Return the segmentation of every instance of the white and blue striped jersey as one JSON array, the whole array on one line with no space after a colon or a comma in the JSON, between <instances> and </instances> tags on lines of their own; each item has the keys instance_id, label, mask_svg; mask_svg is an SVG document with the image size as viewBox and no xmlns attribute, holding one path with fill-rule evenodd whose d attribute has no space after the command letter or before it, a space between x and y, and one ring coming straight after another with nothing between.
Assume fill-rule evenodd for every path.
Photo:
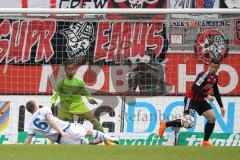
<instances>
[{"instance_id":1,"label":"white and blue striped jersey","mask_svg":"<svg viewBox=\"0 0 240 160\"><path fill-rule=\"evenodd\" d=\"M28 129L27 133L30 135L40 134L44 134L46 136L50 136L57 133L56 130L53 129L47 121L46 117L48 114L52 115L52 113L50 109L48 108L41 108L37 110L33 115L30 122L29 121ZM66 129L69 125L69 123L61 120L55 117L54 116L54 120L59 128L62 130Z\"/></svg>"}]
</instances>

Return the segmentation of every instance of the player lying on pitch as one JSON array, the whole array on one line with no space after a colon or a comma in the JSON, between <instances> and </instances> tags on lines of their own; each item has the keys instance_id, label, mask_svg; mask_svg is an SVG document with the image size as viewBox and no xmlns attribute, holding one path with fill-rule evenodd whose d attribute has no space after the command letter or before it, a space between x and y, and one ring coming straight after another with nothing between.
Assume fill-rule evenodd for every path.
<instances>
[{"instance_id":1,"label":"player lying on pitch","mask_svg":"<svg viewBox=\"0 0 240 160\"><path fill-rule=\"evenodd\" d=\"M36 134L40 134L44 135L50 140L55 142L59 144L96 144L100 143L104 141L110 141L118 144L119 140L118 139L105 134L99 131L95 130L89 130L81 125L82 124L75 123L71 123L63 121L53 116L51 111L47 108L39 108L39 107L35 101L31 100L26 103L26 108L29 112L33 114L33 115L29 124L27 133L28 133L26 144L30 144L34 135ZM96 139L92 141L88 141L85 137L86 136L91 136Z\"/></svg>"}]
</instances>

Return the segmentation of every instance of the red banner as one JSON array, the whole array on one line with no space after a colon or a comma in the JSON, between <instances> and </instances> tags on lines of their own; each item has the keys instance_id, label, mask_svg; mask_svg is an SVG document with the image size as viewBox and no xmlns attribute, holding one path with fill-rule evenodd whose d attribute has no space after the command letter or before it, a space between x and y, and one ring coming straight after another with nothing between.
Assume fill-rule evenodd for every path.
<instances>
[{"instance_id":1,"label":"red banner","mask_svg":"<svg viewBox=\"0 0 240 160\"><path fill-rule=\"evenodd\" d=\"M166 82L168 82L173 88L171 92L173 94L184 94L189 87L191 87L192 81L194 81L196 77L197 74L202 71L207 69L208 66L202 63L201 61L197 60L194 54L180 53L170 53L166 54L167 63L166 72ZM240 55L238 54L231 54L223 61L219 70L219 81L218 83L221 94L230 95L236 95L240 94L240 86L238 82L239 74L240 76L240 70L239 72L240 65L239 61Z\"/></svg>"},{"instance_id":2,"label":"red banner","mask_svg":"<svg viewBox=\"0 0 240 160\"><path fill-rule=\"evenodd\" d=\"M162 67L160 72L152 72L153 75L158 78L165 75L165 82L150 76L145 69L145 75L142 79L138 79L138 83L133 90L132 88L134 84L131 80L131 74L135 75L139 73L139 69L132 65L110 66L91 66L85 65L76 67L76 76L79 78L84 80L87 86L91 91L92 93L104 95L109 94L122 94L133 95L142 91L146 96L146 91L142 87L143 82L147 82L147 85L156 80L159 82L163 82L162 85L157 83L158 89L151 91L147 90L147 95L151 96L154 93L160 95L163 93L161 86L164 84L166 88L166 94L170 94L177 95L185 93L195 79L197 74L202 71L207 69L207 65L196 59L195 55L191 53L180 54L176 53L168 53L166 56L166 71L164 71L164 65L156 65L151 68ZM65 75L64 69L57 66L51 65L34 66L14 65L9 64L5 66L0 64L0 71L2 72L0 76L0 94L48 94L52 93L52 88L54 89L59 81ZM240 86L238 82L240 71L239 72L240 64L239 62L240 54L230 54L223 62L219 70L219 87L221 94L228 95L240 95ZM133 72L135 70L138 72Z\"/></svg>"}]
</instances>

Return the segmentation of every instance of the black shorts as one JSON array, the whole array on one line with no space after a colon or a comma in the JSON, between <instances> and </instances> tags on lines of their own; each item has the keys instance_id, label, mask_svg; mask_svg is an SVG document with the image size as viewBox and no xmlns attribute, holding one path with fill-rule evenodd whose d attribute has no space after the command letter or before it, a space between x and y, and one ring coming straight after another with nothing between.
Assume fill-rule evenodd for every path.
<instances>
[{"instance_id":1,"label":"black shorts","mask_svg":"<svg viewBox=\"0 0 240 160\"><path fill-rule=\"evenodd\" d=\"M211 106L206 100L202 101L195 101L187 97L185 97L184 102L184 115L190 115L194 117L195 110L200 116L204 113L202 112L205 112L209 110L213 108Z\"/></svg>"}]
</instances>

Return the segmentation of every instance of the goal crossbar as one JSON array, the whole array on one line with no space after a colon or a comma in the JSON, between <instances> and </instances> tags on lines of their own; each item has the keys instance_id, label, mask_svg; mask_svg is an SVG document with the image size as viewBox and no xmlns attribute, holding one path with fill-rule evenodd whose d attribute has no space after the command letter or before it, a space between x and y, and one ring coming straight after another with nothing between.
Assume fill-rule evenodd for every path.
<instances>
[{"instance_id":1,"label":"goal crossbar","mask_svg":"<svg viewBox=\"0 0 240 160\"><path fill-rule=\"evenodd\" d=\"M50 8L1 8L0 10L0 14L240 14L240 9L212 9L164 9L160 9L154 8L148 9L142 8L144 9L132 9L128 8L120 9L111 9L107 8L101 9L94 9L78 8L74 9L60 8L48 9Z\"/></svg>"}]
</instances>

